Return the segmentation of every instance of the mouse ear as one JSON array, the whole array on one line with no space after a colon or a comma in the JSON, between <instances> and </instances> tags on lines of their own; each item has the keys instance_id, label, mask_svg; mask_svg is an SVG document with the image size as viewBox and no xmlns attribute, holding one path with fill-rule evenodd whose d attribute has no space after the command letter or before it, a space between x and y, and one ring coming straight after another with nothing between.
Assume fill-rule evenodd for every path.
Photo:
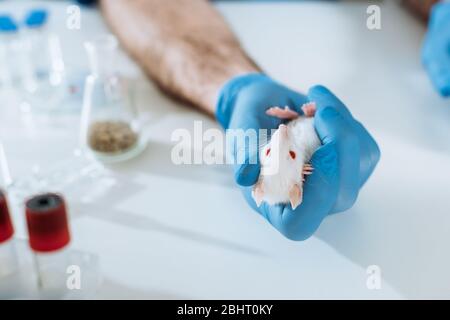
<instances>
[{"instance_id":1,"label":"mouse ear","mask_svg":"<svg viewBox=\"0 0 450 320\"><path fill-rule=\"evenodd\" d=\"M289 193L289 197L292 208L293 209L295 209L301 204L303 195L302 192L302 190L298 184L295 184L291 189Z\"/></svg>"},{"instance_id":2,"label":"mouse ear","mask_svg":"<svg viewBox=\"0 0 450 320\"><path fill-rule=\"evenodd\" d=\"M260 206L263 200L264 192L263 187L261 182L257 182L253 188L252 192L252 196L256 203L258 207Z\"/></svg>"}]
</instances>

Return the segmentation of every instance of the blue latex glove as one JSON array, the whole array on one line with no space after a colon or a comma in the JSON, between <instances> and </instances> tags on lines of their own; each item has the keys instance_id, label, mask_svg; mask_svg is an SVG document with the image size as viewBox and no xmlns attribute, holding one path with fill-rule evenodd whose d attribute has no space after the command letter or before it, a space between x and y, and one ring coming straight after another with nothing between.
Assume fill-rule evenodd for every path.
<instances>
[{"instance_id":1,"label":"blue latex glove","mask_svg":"<svg viewBox=\"0 0 450 320\"><path fill-rule=\"evenodd\" d=\"M266 115L264 111L273 106L288 106L301 114L301 106L308 101L316 101L317 107L315 126L323 145L314 154L311 161L315 172L307 178L304 187L303 203L293 211L290 204L269 206L264 201L258 209L251 195L252 186L258 180L260 169L257 147L235 144L232 150L235 156L242 149L247 150L246 162L234 165L235 180L241 187L245 198L251 207L258 212L286 237L293 240L304 240L311 236L328 214L345 210L351 207L356 200L359 190L374 170L380 156L377 144L361 124L354 119L347 108L327 89L321 86L314 86L306 96L293 91L262 74L252 74L231 79L222 89L218 100L216 116L218 120L225 129L276 129L282 120Z\"/></svg>"},{"instance_id":2,"label":"blue latex glove","mask_svg":"<svg viewBox=\"0 0 450 320\"><path fill-rule=\"evenodd\" d=\"M422 54L422 60L424 65L435 88L443 97L450 97L450 2L442 2L435 5L432 9L429 24L429 28L424 42Z\"/></svg>"}]
</instances>

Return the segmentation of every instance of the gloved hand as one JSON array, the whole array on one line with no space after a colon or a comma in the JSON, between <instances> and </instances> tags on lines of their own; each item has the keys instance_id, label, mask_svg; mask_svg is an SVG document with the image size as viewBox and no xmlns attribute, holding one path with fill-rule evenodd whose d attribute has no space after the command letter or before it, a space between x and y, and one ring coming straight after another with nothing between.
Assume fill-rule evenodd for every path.
<instances>
[{"instance_id":1,"label":"gloved hand","mask_svg":"<svg viewBox=\"0 0 450 320\"><path fill-rule=\"evenodd\" d=\"M263 216L288 239L303 240L311 236L319 226L324 217L331 213L343 211L351 207L356 200L359 190L374 170L380 155L377 144L361 124L354 119L347 108L327 89L321 86L313 87L309 92L308 97L291 90L262 74L252 74L231 79L222 89L218 101L216 115L219 122L226 129L255 129L276 129L282 123L280 119L266 115L265 111L272 106L288 107L302 114L300 107L307 101L316 101L317 109L315 119L315 126L323 145L315 152L311 160L315 171L305 181L303 203L293 211L290 204L270 206L265 202L258 208L251 194L253 185L257 182L260 171L258 145L243 144L241 139L236 139L231 149L234 157L238 159L238 153L245 151L245 161L234 165L235 180L240 186L249 205Z\"/></svg>"},{"instance_id":2,"label":"gloved hand","mask_svg":"<svg viewBox=\"0 0 450 320\"><path fill-rule=\"evenodd\" d=\"M422 60L424 65L435 88L443 97L450 97L450 2L442 2L435 4L430 15L429 28L424 43L422 53Z\"/></svg>"}]
</instances>

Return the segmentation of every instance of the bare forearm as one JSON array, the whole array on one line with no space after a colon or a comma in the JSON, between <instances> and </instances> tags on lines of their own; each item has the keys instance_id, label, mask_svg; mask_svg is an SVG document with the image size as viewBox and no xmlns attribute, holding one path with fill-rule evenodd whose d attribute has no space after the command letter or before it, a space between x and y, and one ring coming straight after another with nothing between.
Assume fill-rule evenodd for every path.
<instances>
[{"instance_id":1,"label":"bare forearm","mask_svg":"<svg viewBox=\"0 0 450 320\"><path fill-rule=\"evenodd\" d=\"M259 69L245 53L224 20L211 4L204 0L101 0L101 9L108 23L124 47L129 53L159 85L163 89L174 96L187 101L199 107L210 114L214 114L214 106L217 95L222 85L229 79L240 74L259 71Z\"/></svg>"}]
</instances>

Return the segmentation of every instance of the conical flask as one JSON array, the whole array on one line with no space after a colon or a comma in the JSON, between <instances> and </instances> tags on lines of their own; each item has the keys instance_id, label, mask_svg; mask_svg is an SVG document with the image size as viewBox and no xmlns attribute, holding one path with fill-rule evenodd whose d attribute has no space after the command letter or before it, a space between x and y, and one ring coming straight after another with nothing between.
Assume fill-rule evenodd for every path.
<instances>
[{"instance_id":1,"label":"conical flask","mask_svg":"<svg viewBox=\"0 0 450 320\"><path fill-rule=\"evenodd\" d=\"M116 38L111 35L104 35L92 41L85 42L85 47L88 55L91 71L86 78L81 119L81 127L80 136L82 149L98 160L106 163L124 161L136 156L146 147L141 132L141 127L136 106L134 105L132 81L120 75L115 66L115 59L118 52L118 44Z\"/></svg>"}]
</instances>

